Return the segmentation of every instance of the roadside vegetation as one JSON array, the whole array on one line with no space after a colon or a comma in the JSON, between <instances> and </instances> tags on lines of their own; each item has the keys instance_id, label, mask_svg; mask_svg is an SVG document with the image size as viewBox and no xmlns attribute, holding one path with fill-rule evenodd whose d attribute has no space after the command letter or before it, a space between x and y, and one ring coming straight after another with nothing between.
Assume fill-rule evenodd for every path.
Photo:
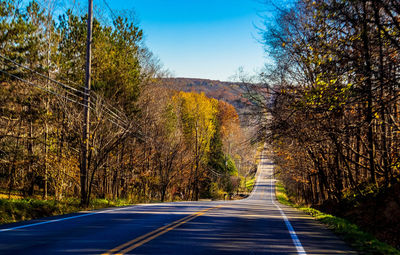
<instances>
[{"instance_id":1,"label":"roadside vegetation","mask_svg":"<svg viewBox=\"0 0 400 255\"><path fill-rule=\"evenodd\" d=\"M256 181L254 176L253 178L250 178L252 179L246 181L245 183L246 191L247 192L249 193L252 192L253 189Z\"/></svg>"},{"instance_id":2,"label":"roadside vegetation","mask_svg":"<svg viewBox=\"0 0 400 255\"><path fill-rule=\"evenodd\" d=\"M130 205L129 201L123 200L112 201L104 199L93 199L87 207L81 207L79 198L64 199L60 201L54 200L47 200L28 198L30 199L0 199L0 224L4 224L40 218L66 214L86 210L100 209L110 207Z\"/></svg>"},{"instance_id":3,"label":"roadside vegetation","mask_svg":"<svg viewBox=\"0 0 400 255\"><path fill-rule=\"evenodd\" d=\"M313 217L325 225L340 237L351 247L356 251L362 254L377 254L386 255L391 254L396 255L400 254L400 251L389 245L376 239L373 235L362 230L356 225L345 219L328 214L322 212L313 208L304 205L296 204L293 199L293 196L290 196L285 189L282 183L278 182L276 184L276 198L282 204L294 207Z\"/></svg>"}]
</instances>

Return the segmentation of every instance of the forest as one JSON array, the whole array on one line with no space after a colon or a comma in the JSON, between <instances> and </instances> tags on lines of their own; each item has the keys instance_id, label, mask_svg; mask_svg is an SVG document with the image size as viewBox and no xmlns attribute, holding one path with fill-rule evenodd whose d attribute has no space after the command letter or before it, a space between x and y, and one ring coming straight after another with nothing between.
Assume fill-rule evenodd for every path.
<instances>
[{"instance_id":1,"label":"forest","mask_svg":"<svg viewBox=\"0 0 400 255\"><path fill-rule=\"evenodd\" d=\"M266 24L267 29L263 32L264 46L275 63L261 75L262 82L250 88L258 95L260 122L260 137L268 139L272 145L277 173L288 191L299 202L351 219L379 238L395 246L400 244L399 226L400 200L400 103L399 99L400 41L400 5L398 0L379 0L373 1L299 0L290 9L281 9L276 20Z\"/></svg>"},{"instance_id":2,"label":"forest","mask_svg":"<svg viewBox=\"0 0 400 255\"><path fill-rule=\"evenodd\" d=\"M251 177L255 170L257 146L249 142L250 129L241 125L236 109L228 103L207 97L204 93L183 92L160 85L160 78L167 76L159 61L145 45L142 31L133 15L112 16L109 22L95 17L93 21L92 65L91 93L84 91L87 15L79 15L75 10L68 10L60 14L55 11L54 1L21 3L15 0L0 1L0 192L3 198L17 197L46 199L58 201L69 198L79 198L82 205L88 205L92 199L101 198L113 200L126 199L132 203L156 201L171 201L209 199L228 199L239 193L248 193L251 187ZM89 144L87 172L82 176L81 169L82 141L84 97L90 97Z\"/></svg>"}]
</instances>

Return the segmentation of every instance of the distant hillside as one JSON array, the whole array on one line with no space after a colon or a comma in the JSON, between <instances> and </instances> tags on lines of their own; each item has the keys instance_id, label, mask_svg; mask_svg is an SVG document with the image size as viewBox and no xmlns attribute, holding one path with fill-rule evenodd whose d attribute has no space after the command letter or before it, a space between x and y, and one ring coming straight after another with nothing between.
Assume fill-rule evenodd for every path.
<instances>
[{"instance_id":1,"label":"distant hillside","mask_svg":"<svg viewBox=\"0 0 400 255\"><path fill-rule=\"evenodd\" d=\"M227 102L233 105L237 110L239 114L245 112L247 107L251 105L251 102L246 98L244 96L246 92L242 85L238 83L230 82L224 82L216 80L201 79L195 78L163 78L160 82L162 86L181 91L190 92L194 91L199 93L204 92L206 96Z\"/></svg>"}]
</instances>

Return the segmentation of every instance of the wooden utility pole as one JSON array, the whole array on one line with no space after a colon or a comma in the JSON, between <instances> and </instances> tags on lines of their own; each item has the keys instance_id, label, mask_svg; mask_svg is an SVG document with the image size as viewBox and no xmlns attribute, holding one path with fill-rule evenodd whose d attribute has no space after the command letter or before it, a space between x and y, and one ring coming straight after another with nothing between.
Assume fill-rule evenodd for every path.
<instances>
[{"instance_id":1,"label":"wooden utility pole","mask_svg":"<svg viewBox=\"0 0 400 255\"><path fill-rule=\"evenodd\" d=\"M90 109L89 111L90 103L90 91L91 83L90 85L91 77L91 55L92 33L92 25L93 21L92 14L93 4L93 0L88 0L88 9L87 32L87 37L86 60L86 70L84 102L84 115L82 143L82 150L80 170L81 194L81 205L87 206L89 202L89 198L87 193L88 167L89 139L90 139L89 132L90 134L90 122L89 124L90 116Z\"/></svg>"}]
</instances>

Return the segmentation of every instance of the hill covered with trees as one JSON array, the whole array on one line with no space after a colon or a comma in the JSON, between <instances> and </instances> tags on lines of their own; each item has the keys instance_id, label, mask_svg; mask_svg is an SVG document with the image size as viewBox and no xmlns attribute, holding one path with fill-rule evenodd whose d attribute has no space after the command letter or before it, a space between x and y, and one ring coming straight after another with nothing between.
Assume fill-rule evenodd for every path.
<instances>
[{"instance_id":1,"label":"hill covered with trees","mask_svg":"<svg viewBox=\"0 0 400 255\"><path fill-rule=\"evenodd\" d=\"M252 104L249 98L245 96L248 94L247 89L245 84L237 82L227 82L216 80L201 79L191 78L161 78L160 81L160 85L169 88L181 91L190 92L195 92L199 93L203 92L207 96L218 100L222 100L234 106L239 113L247 112L249 108Z\"/></svg>"}]
</instances>

